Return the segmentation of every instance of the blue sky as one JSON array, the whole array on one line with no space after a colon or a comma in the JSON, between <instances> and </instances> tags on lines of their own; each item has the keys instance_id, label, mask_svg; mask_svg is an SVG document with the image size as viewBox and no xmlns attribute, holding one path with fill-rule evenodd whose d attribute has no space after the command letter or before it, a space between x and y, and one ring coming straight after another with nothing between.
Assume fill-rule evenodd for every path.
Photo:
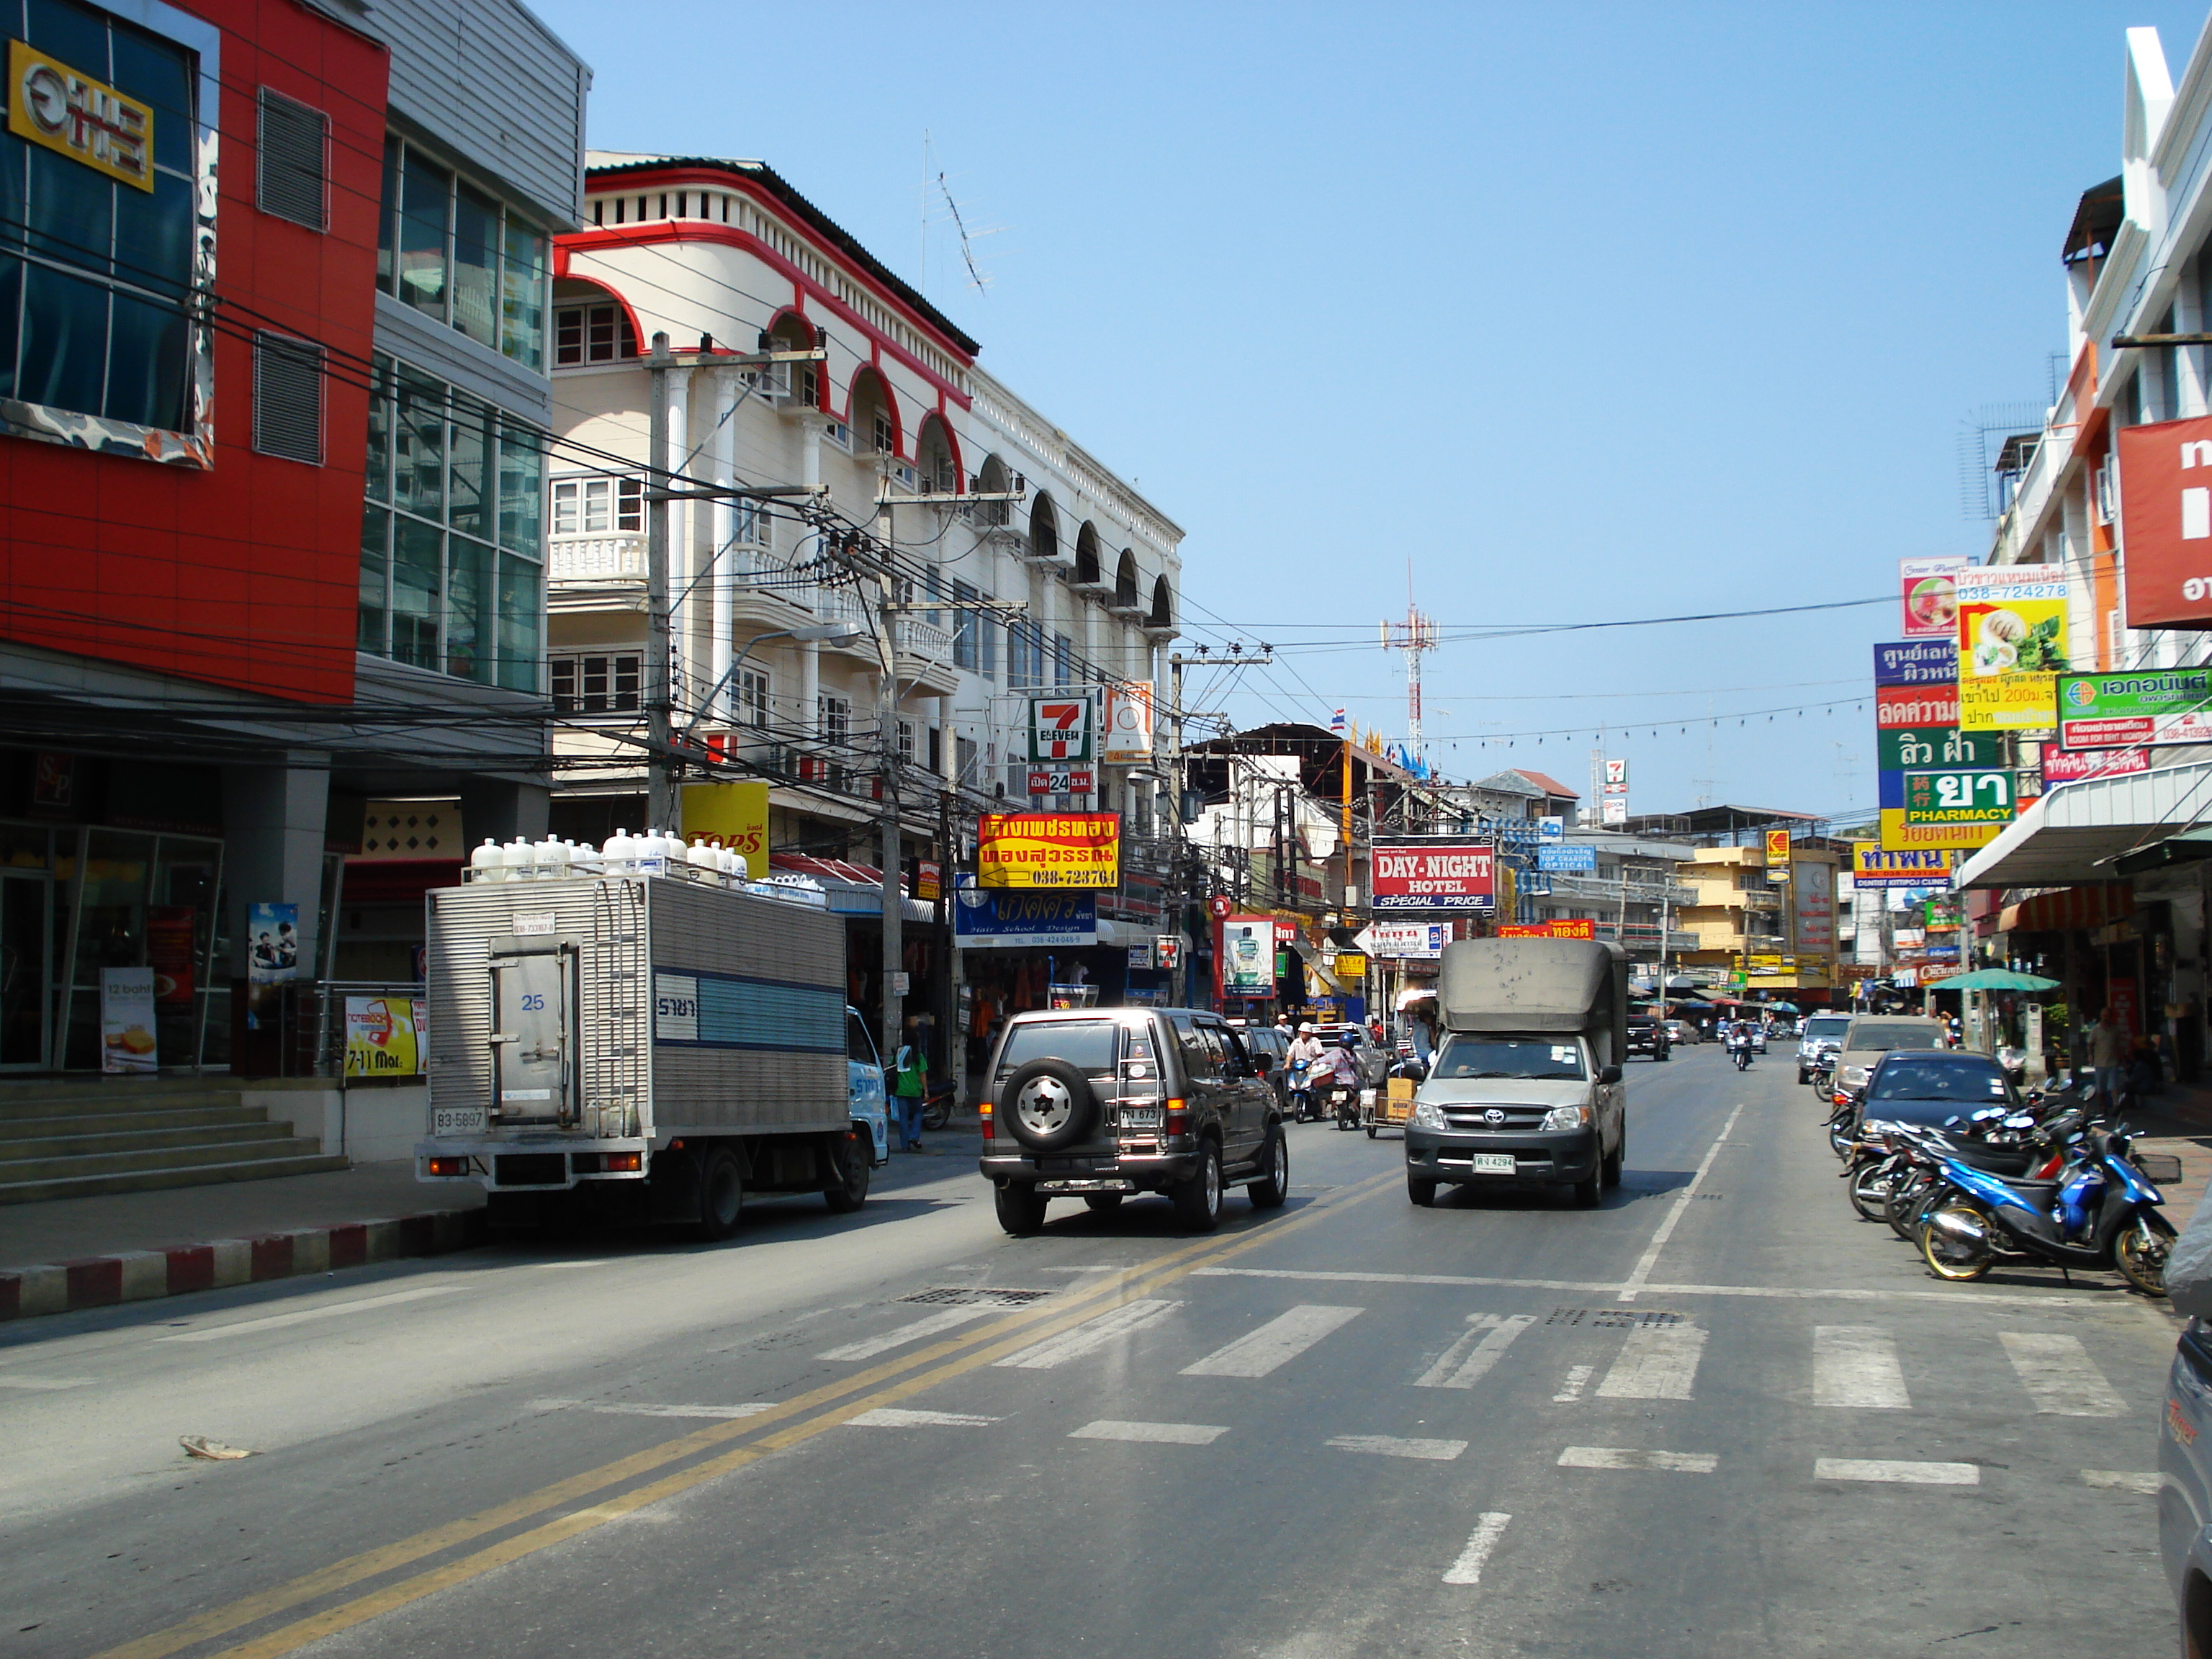
<instances>
[{"instance_id":1,"label":"blue sky","mask_svg":"<svg viewBox=\"0 0 2212 1659\"><path fill-rule=\"evenodd\" d=\"M1677 811L1705 798L1836 814L1874 803L1869 644L1895 636L1893 606L1498 640L1498 628L1844 602L1890 592L1897 557L1984 550L1990 526L1961 513L1958 428L1985 404L2045 402L2064 318L2059 251L2080 192L2118 171L2124 30L2155 26L2178 79L2205 18L2179 5L1535 6L836 6L802 11L557 3L539 11L594 67L591 141L601 148L764 158L910 281L922 272L924 132L971 229L989 289L968 288L941 201L930 220L926 291L984 344L981 362L1182 524L1191 637L1278 646L1275 670L1192 677L1190 697L1237 720L1352 715L1396 736L1406 724L1403 666L1376 645L1377 623L1405 612L1407 579L1449 641L1426 659L1428 753L1449 776L1531 765L1583 788L1596 742L1631 761L1632 811Z\"/></svg>"}]
</instances>

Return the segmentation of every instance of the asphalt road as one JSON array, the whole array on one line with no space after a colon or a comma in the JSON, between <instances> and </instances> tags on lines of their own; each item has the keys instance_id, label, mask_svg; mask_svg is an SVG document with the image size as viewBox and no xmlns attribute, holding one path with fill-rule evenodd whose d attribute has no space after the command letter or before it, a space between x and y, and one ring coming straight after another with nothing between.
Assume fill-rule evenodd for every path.
<instances>
[{"instance_id":1,"label":"asphalt road","mask_svg":"<svg viewBox=\"0 0 2212 1659\"><path fill-rule=\"evenodd\" d=\"M1220 1233L1184 1237L1156 1199L1102 1218L1063 1203L1042 1237L1005 1239L972 1164L902 1160L898 1184L848 1219L797 1200L759 1206L736 1244L714 1249L612 1233L33 1322L0 1339L0 1644L27 1655L1808 1655L2166 1653L2174 1641L2148 1492L2172 1322L2117 1283L2028 1273L1948 1287L1844 1203L1815 1105L1779 1052L1739 1077L1710 1046L1632 1066L1627 1182L1595 1212L1542 1197L1462 1195L1411 1207L1398 1144L1310 1126L1292 1131L1292 1200L1272 1214L1233 1200ZM253 1450L238 1462L187 1461L186 1432Z\"/></svg>"}]
</instances>

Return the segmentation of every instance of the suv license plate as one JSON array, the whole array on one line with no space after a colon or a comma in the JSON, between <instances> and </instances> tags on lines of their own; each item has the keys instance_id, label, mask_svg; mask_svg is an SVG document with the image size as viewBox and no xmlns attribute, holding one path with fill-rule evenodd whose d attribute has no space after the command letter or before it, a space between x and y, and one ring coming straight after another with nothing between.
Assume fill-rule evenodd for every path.
<instances>
[{"instance_id":1,"label":"suv license plate","mask_svg":"<svg viewBox=\"0 0 2212 1659\"><path fill-rule=\"evenodd\" d=\"M433 1137L484 1133L487 1127L487 1113L483 1106L470 1107L441 1107L434 1109L431 1127Z\"/></svg>"},{"instance_id":2,"label":"suv license plate","mask_svg":"<svg viewBox=\"0 0 2212 1659\"><path fill-rule=\"evenodd\" d=\"M1162 1108L1156 1106L1122 1107L1121 1113L1121 1125L1127 1128L1158 1128L1162 1123Z\"/></svg>"},{"instance_id":3,"label":"suv license plate","mask_svg":"<svg viewBox=\"0 0 2212 1659\"><path fill-rule=\"evenodd\" d=\"M1517 1171L1516 1160L1513 1155L1475 1153L1471 1157L1472 1171L1478 1174L1515 1175Z\"/></svg>"}]
</instances>

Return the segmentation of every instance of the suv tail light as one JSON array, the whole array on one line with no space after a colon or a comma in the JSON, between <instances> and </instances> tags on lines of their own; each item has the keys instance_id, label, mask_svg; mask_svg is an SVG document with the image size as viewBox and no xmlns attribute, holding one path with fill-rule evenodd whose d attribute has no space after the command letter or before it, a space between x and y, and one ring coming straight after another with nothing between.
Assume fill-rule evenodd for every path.
<instances>
[{"instance_id":1,"label":"suv tail light","mask_svg":"<svg viewBox=\"0 0 2212 1659\"><path fill-rule=\"evenodd\" d=\"M1188 1134L1190 1124L1190 1114L1183 1097L1170 1097L1166 1101L1163 1132L1164 1135L1170 1138Z\"/></svg>"},{"instance_id":2,"label":"suv tail light","mask_svg":"<svg viewBox=\"0 0 2212 1659\"><path fill-rule=\"evenodd\" d=\"M994 1140L993 1104L988 1100L979 1103L979 1113L981 1123L981 1139L987 1143Z\"/></svg>"}]
</instances>

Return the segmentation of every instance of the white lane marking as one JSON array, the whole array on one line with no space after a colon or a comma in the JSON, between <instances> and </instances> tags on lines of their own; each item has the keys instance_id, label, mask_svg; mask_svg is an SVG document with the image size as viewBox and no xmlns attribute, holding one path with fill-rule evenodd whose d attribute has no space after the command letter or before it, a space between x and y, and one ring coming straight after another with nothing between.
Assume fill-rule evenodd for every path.
<instances>
[{"instance_id":1,"label":"white lane marking","mask_svg":"<svg viewBox=\"0 0 2212 1659\"><path fill-rule=\"evenodd\" d=\"M975 1427L987 1425L1003 1420L999 1417L924 1410L885 1407L871 1410L848 1419L848 1425L885 1427L946 1426Z\"/></svg>"},{"instance_id":2,"label":"white lane marking","mask_svg":"<svg viewBox=\"0 0 2212 1659\"><path fill-rule=\"evenodd\" d=\"M1414 1387L1469 1389L1492 1368L1513 1340L1535 1322L1533 1315L1515 1315L1502 1319L1495 1315L1469 1316L1474 1328L1459 1339L1415 1382Z\"/></svg>"},{"instance_id":3,"label":"white lane marking","mask_svg":"<svg viewBox=\"0 0 2212 1659\"><path fill-rule=\"evenodd\" d=\"M28 1391L58 1391L94 1385L95 1380L88 1378L43 1378L24 1376L0 1375L0 1389Z\"/></svg>"},{"instance_id":4,"label":"white lane marking","mask_svg":"<svg viewBox=\"0 0 2212 1659\"><path fill-rule=\"evenodd\" d=\"M1442 1581L1448 1585L1479 1585L1481 1571L1511 1518L1510 1514L1485 1511L1479 1516L1479 1523L1462 1553L1444 1574Z\"/></svg>"},{"instance_id":5,"label":"white lane marking","mask_svg":"<svg viewBox=\"0 0 2212 1659\"><path fill-rule=\"evenodd\" d=\"M1597 1391L1600 1398L1689 1400L1708 1332L1698 1326L1644 1328L1631 1331Z\"/></svg>"},{"instance_id":6,"label":"white lane marking","mask_svg":"<svg viewBox=\"0 0 2212 1659\"><path fill-rule=\"evenodd\" d=\"M1329 1447L1357 1453L1429 1461L1455 1461L1465 1451L1468 1442L1453 1439L1407 1438L1382 1436L1334 1436L1326 1443Z\"/></svg>"},{"instance_id":7,"label":"white lane marking","mask_svg":"<svg viewBox=\"0 0 2212 1659\"><path fill-rule=\"evenodd\" d=\"M1054 1368L1103 1347L1120 1338L1159 1322L1185 1304L1177 1300L1138 1300L1129 1303L993 1363L997 1366L1033 1369Z\"/></svg>"},{"instance_id":8,"label":"white lane marking","mask_svg":"<svg viewBox=\"0 0 2212 1659\"><path fill-rule=\"evenodd\" d=\"M1844 1408L1907 1410L1911 1407L1893 1340L1887 1331L1876 1328L1853 1326L1822 1326L1814 1328L1814 1390L1815 1406Z\"/></svg>"},{"instance_id":9,"label":"white lane marking","mask_svg":"<svg viewBox=\"0 0 2212 1659\"><path fill-rule=\"evenodd\" d=\"M284 1328L457 1292L465 1287L450 1285L425 1286L232 1323L183 1332L154 1339L161 1342L205 1342L263 1330Z\"/></svg>"},{"instance_id":10,"label":"white lane marking","mask_svg":"<svg viewBox=\"0 0 2212 1659\"><path fill-rule=\"evenodd\" d=\"M1105 1441L1200 1445L1209 1444L1229 1431L1227 1427L1194 1424L1097 1419L1070 1433L1067 1437Z\"/></svg>"},{"instance_id":11,"label":"white lane marking","mask_svg":"<svg viewBox=\"0 0 2212 1659\"><path fill-rule=\"evenodd\" d=\"M1620 1470L1658 1470L1673 1472L1711 1473L1717 1468L1717 1455L1679 1453L1671 1451L1597 1447L1570 1446L1563 1451L1558 1461L1559 1467Z\"/></svg>"},{"instance_id":12,"label":"white lane marking","mask_svg":"<svg viewBox=\"0 0 2212 1659\"><path fill-rule=\"evenodd\" d=\"M728 1419L744 1418L769 1410L771 1402L750 1402L726 1406L595 1401L571 1399L549 1398L528 1401L528 1409L541 1412L576 1409L603 1414L654 1418Z\"/></svg>"},{"instance_id":13,"label":"white lane marking","mask_svg":"<svg viewBox=\"0 0 2212 1659\"><path fill-rule=\"evenodd\" d=\"M1578 1401L1594 1371L1595 1366L1586 1364L1571 1367L1560 1391L1553 1396L1554 1402L1569 1403Z\"/></svg>"},{"instance_id":14,"label":"white lane marking","mask_svg":"<svg viewBox=\"0 0 2212 1659\"><path fill-rule=\"evenodd\" d=\"M1935 1462L1821 1458L1816 1461L1814 1476L1819 1480L1933 1485L1978 1486L1980 1469L1973 1464Z\"/></svg>"},{"instance_id":15,"label":"white lane marking","mask_svg":"<svg viewBox=\"0 0 2212 1659\"><path fill-rule=\"evenodd\" d=\"M1182 1376L1218 1376L1255 1378L1267 1376L1364 1312L1362 1308L1303 1304L1182 1370Z\"/></svg>"},{"instance_id":16,"label":"white lane marking","mask_svg":"<svg viewBox=\"0 0 2212 1659\"><path fill-rule=\"evenodd\" d=\"M2021 1382L2033 1398L2038 1413L2079 1416L2116 1416L2125 1411L2124 1402L2111 1387L2078 1339L2069 1335L2007 1332L1999 1335Z\"/></svg>"},{"instance_id":17,"label":"white lane marking","mask_svg":"<svg viewBox=\"0 0 2212 1659\"><path fill-rule=\"evenodd\" d=\"M2086 1484L2095 1488L2122 1491L2148 1496L2155 1495L2160 1488L2161 1478L2159 1474L2092 1469L2083 1469L2079 1473Z\"/></svg>"},{"instance_id":18,"label":"white lane marking","mask_svg":"<svg viewBox=\"0 0 2212 1659\"><path fill-rule=\"evenodd\" d=\"M1878 1302L1895 1300L1939 1301L1952 1304L2023 1305L2039 1309L2124 1305L2122 1291L2086 1295L1977 1291L1961 1285L1955 1294L1934 1290L1717 1285L1646 1282L1640 1290L1653 1295ZM1617 1282L1332 1270L1308 1270L1210 1267L1194 1270L1192 1276L1245 1277L1323 1283L1410 1285L1449 1288L1500 1288L1614 1293Z\"/></svg>"},{"instance_id":19,"label":"white lane marking","mask_svg":"<svg viewBox=\"0 0 2212 1659\"><path fill-rule=\"evenodd\" d=\"M823 1360L858 1362L890 1350L1004 1310L996 1307L981 1305L951 1307L873 1337L834 1348L817 1356Z\"/></svg>"},{"instance_id":20,"label":"white lane marking","mask_svg":"<svg viewBox=\"0 0 2212 1659\"><path fill-rule=\"evenodd\" d=\"M1730 1114L1719 1134L1705 1156L1688 1186L1680 1194L1657 1227L1650 1243L1629 1276L1615 1293L1621 1301L1632 1301L1648 1286L1649 1279L1661 1253L1690 1204L1696 1197L1722 1146L1725 1144L1745 1106L1740 1103Z\"/></svg>"}]
</instances>

